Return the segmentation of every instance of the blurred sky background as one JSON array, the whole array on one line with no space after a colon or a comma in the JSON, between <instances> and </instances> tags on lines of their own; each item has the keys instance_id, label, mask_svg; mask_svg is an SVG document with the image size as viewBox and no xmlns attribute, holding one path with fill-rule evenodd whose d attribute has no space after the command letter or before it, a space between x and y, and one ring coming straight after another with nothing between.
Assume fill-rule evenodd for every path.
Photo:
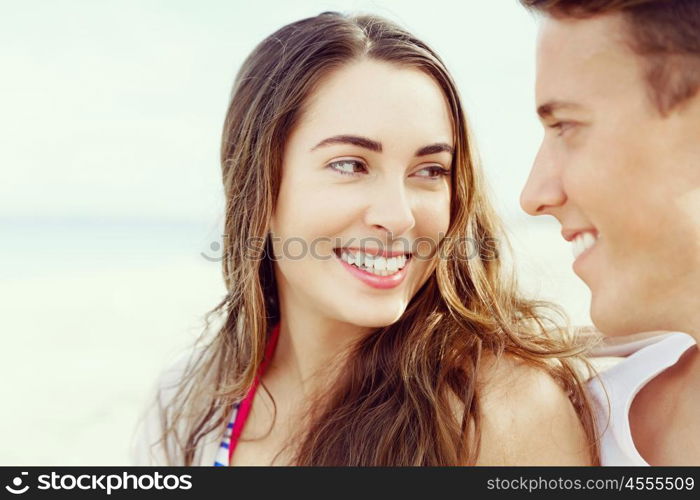
<instances>
[{"instance_id":1,"label":"blurred sky background","mask_svg":"<svg viewBox=\"0 0 700 500\"><path fill-rule=\"evenodd\" d=\"M534 50L537 22L513 0L411 1L107 1L2 1L0 21L0 310L2 315L0 465L124 465L133 428L159 371L199 335L205 313L216 305L225 292L218 262L207 261L200 253L216 258L222 223L223 198L218 160L221 129L233 79L242 61L257 43L284 24L328 10L377 13L400 23L438 50L458 82L474 132L496 205L507 223L522 283L530 294L560 302L576 323L588 323L588 290L571 271L572 256L554 220L529 218L519 210L518 197L543 133L534 113Z\"/></svg>"}]
</instances>

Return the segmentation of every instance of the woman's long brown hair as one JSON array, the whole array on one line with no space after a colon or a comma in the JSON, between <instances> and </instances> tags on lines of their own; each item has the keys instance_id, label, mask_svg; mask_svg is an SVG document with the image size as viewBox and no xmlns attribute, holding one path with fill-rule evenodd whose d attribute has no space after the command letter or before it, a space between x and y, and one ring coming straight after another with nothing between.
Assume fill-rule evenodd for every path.
<instances>
[{"instance_id":1,"label":"woman's long brown hair","mask_svg":"<svg viewBox=\"0 0 700 500\"><path fill-rule=\"evenodd\" d=\"M438 246L435 268L396 323L380 328L354 344L329 392L318 398L297 436L293 462L298 465L460 465L476 463L480 446L480 392L476 379L485 353L513 355L548 371L567 391L591 442L591 462L598 461L592 412L573 364L583 348L568 336L555 307L521 298L510 270L506 272L502 259L504 238L488 200L456 86L441 60L429 47L402 28L375 15L350 16L329 12L286 25L260 43L244 62L236 78L224 126L221 159L226 201L223 273L228 294L206 317L207 327L171 401L162 410L162 442L170 464L190 465L203 436L215 431L223 435L233 404L244 397L260 364L271 328L281 319L268 230L279 190L284 143L302 114L307 97L330 71L363 57L422 70L437 82L448 102L455 133L450 228ZM213 316L222 319L213 334L208 336ZM460 403L460 415L455 415L455 396Z\"/></svg>"}]
</instances>

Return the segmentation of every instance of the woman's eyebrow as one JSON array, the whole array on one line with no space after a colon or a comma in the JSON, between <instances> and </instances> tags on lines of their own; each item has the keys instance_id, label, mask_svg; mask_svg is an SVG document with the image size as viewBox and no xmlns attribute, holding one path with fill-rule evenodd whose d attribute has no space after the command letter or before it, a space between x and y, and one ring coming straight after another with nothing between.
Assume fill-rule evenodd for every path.
<instances>
[{"instance_id":1,"label":"woman's eyebrow","mask_svg":"<svg viewBox=\"0 0 700 500\"><path fill-rule=\"evenodd\" d=\"M381 143L362 137L350 135L339 135L324 139L311 149L312 151L320 147L335 144L349 144L365 148L375 152L382 152L382 147Z\"/></svg>"},{"instance_id":2,"label":"woman's eyebrow","mask_svg":"<svg viewBox=\"0 0 700 500\"><path fill-rule=\"evenodd\" d=\"M437 143L431 145L425 146L421 148L416 151L415 156L424 156L438 153L443 152L447 152L453 155L454 148L448 144L444 143Z\"/></svg>"},{"instance_id":3,"label":"woman's eyebrow","mask_svg":"<svg viewBox=\"0 0 700 500\"><path fill-rule=\"evenodd\" d=\"M324 139L311 149L312 151L324 146L339 144L348 144L358 146L376 152L382 152L382 144L369 138L351 135L339 135ZM429 155L443 152L447 152L453 154L453 147L445 143L436 143L430 145L424 146L418 149L415 154L416 157Z\"/></svg>"}]
</instances>

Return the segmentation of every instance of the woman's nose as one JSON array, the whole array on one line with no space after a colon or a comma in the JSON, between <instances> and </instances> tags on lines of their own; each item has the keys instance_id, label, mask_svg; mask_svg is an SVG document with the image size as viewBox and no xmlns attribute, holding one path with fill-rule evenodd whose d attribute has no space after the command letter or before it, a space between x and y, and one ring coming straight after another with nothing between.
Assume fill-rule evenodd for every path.
<instances>
[{"instance_id":1,"label":"woman's nose","mask_svg":"<svg viewBox=\"0 0 700 500\"><path fill-rule=\"evenodd\" d=\"M376 229L385 230L394 238L403 235L415 226L415 217L409 193L402 181L388 180L380 184L371 194L372 198L365 213L365 220L366 224Z\"/></svg>"}]
</instances>

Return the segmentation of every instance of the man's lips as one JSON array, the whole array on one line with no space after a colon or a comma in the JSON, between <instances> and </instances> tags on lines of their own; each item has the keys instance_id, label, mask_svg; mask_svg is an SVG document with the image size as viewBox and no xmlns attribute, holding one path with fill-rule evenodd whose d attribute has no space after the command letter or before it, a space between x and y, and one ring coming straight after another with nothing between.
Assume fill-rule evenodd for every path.
<instances>
[{"instance_id":1,"label":"man's lips","mask_svg":"<svg viewBox=\"0 0 700 500\"><path fill-rule=\"evenodd\" d=\"M597 238L599 234L598 233L597 229L591 227L588 228L581 228L577 229L563 228L561 232L562 236L566 241L571 242L579 235L587 232L593 234Z\"/></svg>"}]
</instances>

